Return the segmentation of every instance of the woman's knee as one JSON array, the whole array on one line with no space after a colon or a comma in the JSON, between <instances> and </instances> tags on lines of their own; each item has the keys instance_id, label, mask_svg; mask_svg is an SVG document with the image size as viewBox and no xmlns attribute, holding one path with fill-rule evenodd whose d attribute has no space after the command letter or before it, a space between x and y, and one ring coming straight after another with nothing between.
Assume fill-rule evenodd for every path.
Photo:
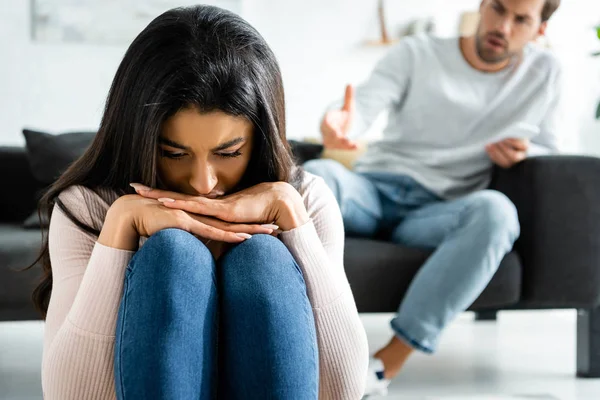
<instances>
[{"instance_id":1,"label":"woman's knee","mask_svg":"<svg viewBox=\"0 0 600 400\"><path fill-rule=\"evenodd\" d=\"M222 257L220 268L224 279L224 284L235 292L242 293L247 289L255 294L264 291L276 291L283 287L293 285L305 288L304 280L301 272L293 257L285 245L278 238L268 235L255 235L250 239L237 245Z\"/></svg>"},{"instance_id":2,"label":"woman's knee","mask_svg":"<svg viewBox=\"0 0 600 400\"><path fill-rule=\"evenodd\" d=\"M275 265L281 263L290 264L294 263L293 257L285 245L277 238L273 236L264 234L259 234L237 245L224 255L223 263L234 267L237 265L250 265L250 268L244 268L245 270L256 268L266 269L275 268Z\"/></svg>"},{"instance_id":3,"label":"woman's knee","mask_svg":"<svg viewBox=\"0 0 600 400\"><path fill-rule=\"evenodd\" d=\"M131 264L143 264L143 269L147 271L161 276L170 275L181 275L183 279L194 279L195 276L199 279L205 279L205 273L210 272L214 269L214 259L208 248L195 236L185 231L178 229L164 229L151 236L143 245L134 257Z\"/></svg>"},{"instance_id":4,"label":"woman's knee","mask_svg":"<svg viewBox=\"0 0 600 400\"><path fill-rule=\"evenodd\" d=\"M210 330L216 322L217 292L215 262L206 246L194 236L184 231L176 229L164 229L151 236L134 256L127 269L125 290L120 307L120 330L125 318L156 328L139 335L143 337L152 337L158 331L177 332L192 341L197 340L186 336L191 332L200 334L205 326Z\"/></svg>"}]
</instances>

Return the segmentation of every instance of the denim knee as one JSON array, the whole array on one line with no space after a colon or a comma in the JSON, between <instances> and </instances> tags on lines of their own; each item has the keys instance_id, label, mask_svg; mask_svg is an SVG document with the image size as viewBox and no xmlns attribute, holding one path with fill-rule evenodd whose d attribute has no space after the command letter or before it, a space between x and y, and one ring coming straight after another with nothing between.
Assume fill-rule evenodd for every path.
<instances>
[{"instance_id":1,"label":"denim knee","mask_svg":"<svg viewBox=\"0 0 600 400\"><path fill-rule=\"evenodd\" d=\"M143 264L141 269L148 273L163 277L167 275L176 276L181 276L185 279L195 279L206 280L204 272L212 271L214 264L214 258L208 249L197 237L185 231L178 229L165 229L155 233L149 238L135 255L129 266Z\"/></svg>"},{"instance_id":2,"label":"denim knee","mask_svg":"<svg viewBox=\"0 0 600 400\"><path fill-rule=\"evenodd\" d=\"M224 282L233 294L254 298L259 297L265 299L271 298L273 293L280 293L284 290L296 287L305 291L305 283L301 271L286 246L278 239L269 235L259 234L237 245L222 257L219 270L223 274Z\"/></svg>"},{"instance_id":3,"label":"denim knee","mask_svg":"<svg viewBox=\"0 0 600 400\"><path fill-rule=\"evenodd\" d=\"M277 238L270 235L263 234L259 234L237 245L223 257L223 262L227 264L229 268L237 268L241 269L240 273L244 274L248 273L266 275L278 274L281 270L280 265L295 265L295 261L286 246Z\"/></svg>"},{"instance_id":4,"label":"denim knee","mask_svg":"<svg viewBox=\"0 0 600 400\"><path fill-rule=\"evenodd\" d=\"M507 239L512 244L520 236L520 226L518 218L518 214L515 206L507 196L497 191L491 190L484 190L473 195L467 208L467 212L472 224L476 225L480 234L492 241Z\"/></svg>"}]
</instances>

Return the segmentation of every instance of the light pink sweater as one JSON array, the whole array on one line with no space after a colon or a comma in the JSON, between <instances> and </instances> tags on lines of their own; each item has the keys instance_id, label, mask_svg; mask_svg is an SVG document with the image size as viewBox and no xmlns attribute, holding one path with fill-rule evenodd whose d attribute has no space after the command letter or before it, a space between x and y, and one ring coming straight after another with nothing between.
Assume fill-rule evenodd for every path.
<instances>
[{"instance_id":1,"label":"light pink sweater","mask_svg":"<svg viewBox=\"0 0 600 400\"><path fill-rule=\"evenodd\" d=\"M42 369L42 383L45 400L115 399L113 359L117 315L122 294L125 270L134 252L106 247L96 242L97 237L78 227L56 206L51 219L49 234L49 246L53 272L53 286L46 320ZM367 339L343 268L344 233L341 215L334 196L321 178L306 174L300 189L307 210L311 220L303 226L281 234L280 238L290 251L303 271L316 324L320 369L319 399L359 399L363 395L368 361ZM108 190L94 192L84 187L74 186L61 193L60 199L79 221L100 230L108 209L118 195Z\"/></svg>"}]
</instances>

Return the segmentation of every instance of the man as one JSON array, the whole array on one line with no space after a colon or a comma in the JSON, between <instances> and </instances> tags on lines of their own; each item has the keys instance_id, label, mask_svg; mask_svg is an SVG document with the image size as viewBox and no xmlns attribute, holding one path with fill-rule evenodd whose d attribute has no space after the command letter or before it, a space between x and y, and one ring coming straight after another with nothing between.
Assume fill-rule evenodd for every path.
<instances>
[{"instance_id":1,"label":"man","mask_svg":"<svg viewBox=\"0 0 600 400\"><path fill-rule=\"evenodd\" d=\"M557 115L560 72L557 61L546 51L529 44L544 33L551 15L559 8L560 0L483 0L480 6L481 19L476 34L471 37L444 39L421 36L404 39L379 62L369 79L356 89L347 86L343 107L325 113L321 127L324 145L333 149L355 149L353 140L365 131L383 109L389 109L389 120L381 141L371 144L352 172L332 160L314 160L305 164L305 169L323 177L336 196L349 234L370 237L381 231L389 232L391 240L404 245L436 250L415 277L391 325L395 333L389 344L375 353L370 365L367 394L385 394L390 380L398 373L414 349L433 354L442 330L453 318L470 306L491 280L505 254L510 251L520 231L516 208L503 194L488 189L493 163L507 169L531 155L552 153L557 150Z\"/></svg>"}]
</instances>

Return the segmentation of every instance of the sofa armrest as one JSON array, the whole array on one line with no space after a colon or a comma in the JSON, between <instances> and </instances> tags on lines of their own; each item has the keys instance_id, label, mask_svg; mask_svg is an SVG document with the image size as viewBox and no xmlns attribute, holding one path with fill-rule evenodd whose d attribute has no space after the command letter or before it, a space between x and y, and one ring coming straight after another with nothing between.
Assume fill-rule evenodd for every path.
<instances>
[{"instance_id":1,"label":"sofa armrest","mask_svg":"<svg viewBox=\"0 0 600 400\"><path fill-rule=\"evenodd\" d=\"M492 187L506 194L517 207L521 226L521 236L515 246L523 262L523 302L538 307L554 307L558 306L590 308L600 304L600 158L577 156L548 156L530 158L509 170L496 169Z\"/></svg>"}]
</instances>

